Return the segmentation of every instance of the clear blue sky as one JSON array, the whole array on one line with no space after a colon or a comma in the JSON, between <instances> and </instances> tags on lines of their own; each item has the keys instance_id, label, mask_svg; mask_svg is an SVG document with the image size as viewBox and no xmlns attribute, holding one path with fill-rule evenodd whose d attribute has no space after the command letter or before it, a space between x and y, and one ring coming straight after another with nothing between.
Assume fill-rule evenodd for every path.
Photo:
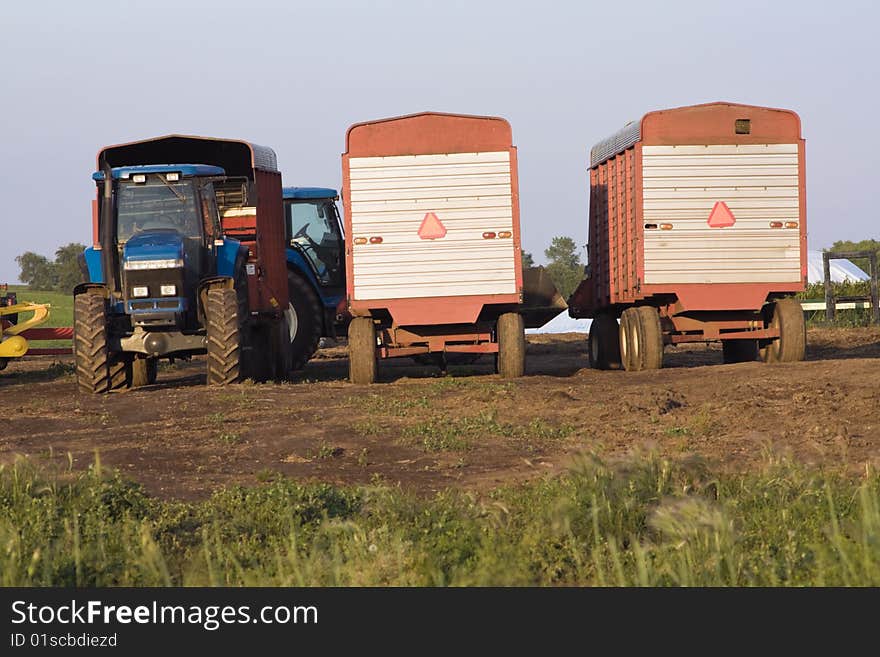
<instances>
[{"instance_id":1,"label":"clear blue sky","mask_svg":"<svg viewBox=\"0 0 880 657\"><path fill-rule=\"evenodd\" d=\"M353 122L428 110L505 116L511 122L519 155L523 241L539 262L552 236L562 234L586 242L588 194L586 165L590 146L649 110L720 100L794 109L800 114L807 143L808 225L810 248L829 246L836 239L880 238L876 177L880 137L875 126L880 80L880 10L874 2L670 1L657 2L367 1L268 2L264 0L57 2L5 3L0 13L0 115L4 131L0 175L3 199L0 282L17 279L15 256L29 249L52 257L59 244L90 241L93 158L102 145L176 132L251 140L275 148L286 184L340 186L345 129Z\"/></svg>"}]
</instances>

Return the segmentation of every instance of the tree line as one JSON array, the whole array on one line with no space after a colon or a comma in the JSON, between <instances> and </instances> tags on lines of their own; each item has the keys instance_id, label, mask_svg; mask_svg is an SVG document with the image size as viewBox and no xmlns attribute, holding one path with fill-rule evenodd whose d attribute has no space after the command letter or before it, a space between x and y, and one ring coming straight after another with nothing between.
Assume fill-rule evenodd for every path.
<instances>
[{"instance_id":1,"label":"tree line","mask_svg":"<svg viewBox=\"0 0 880 657\"><path fill-rule=\"evenodd\" d=\"M74 287L82 281L82 275L79 265L78 259L86 247L79 243L70 243L55 250L55 260L50 260L45 256L29 251L14 258L20 269L19 280L27 285L31 290L54 291L65 293L72 293Z\"/></svg>"}]
</instances>

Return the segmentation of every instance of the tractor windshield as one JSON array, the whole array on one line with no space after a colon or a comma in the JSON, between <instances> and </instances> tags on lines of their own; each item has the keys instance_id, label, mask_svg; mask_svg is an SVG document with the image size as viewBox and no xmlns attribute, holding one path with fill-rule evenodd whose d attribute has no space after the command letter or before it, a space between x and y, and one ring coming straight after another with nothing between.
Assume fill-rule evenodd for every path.
<instances>
[{"instance_id":1,"label":"tractor windshield","mask_svg":"<svg viewBox=\"0 0 880 657\"><path fill-rule=\"evenodd\" d=\"M168 182L161 174L148 174L144 183L121 181L118 189L117 216L117 238L119 242L124 242L137 233L152 229L169 229L177 231L186 237L197 238L201 236L201 223L196 201L196 194L193 181Z\"/></svg>"}]
</instances>

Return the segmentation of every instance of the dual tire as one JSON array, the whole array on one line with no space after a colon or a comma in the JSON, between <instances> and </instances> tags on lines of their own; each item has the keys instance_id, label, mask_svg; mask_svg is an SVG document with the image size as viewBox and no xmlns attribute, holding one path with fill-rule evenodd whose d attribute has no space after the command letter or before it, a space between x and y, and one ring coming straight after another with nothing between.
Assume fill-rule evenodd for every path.
<instances>
[{"instance_id":1,"label":"dual tire","mask_svg":"<svg viewBox=\"0 0 880 657\"><path fill-rule=\"evenodd\" d=\"M642 306L625 309L621 316L619 332L619 349L621 365L628 371L654 370L662 367L664 346L659 314L656 308L649 306Z\"/></svg>"}]
</instances>

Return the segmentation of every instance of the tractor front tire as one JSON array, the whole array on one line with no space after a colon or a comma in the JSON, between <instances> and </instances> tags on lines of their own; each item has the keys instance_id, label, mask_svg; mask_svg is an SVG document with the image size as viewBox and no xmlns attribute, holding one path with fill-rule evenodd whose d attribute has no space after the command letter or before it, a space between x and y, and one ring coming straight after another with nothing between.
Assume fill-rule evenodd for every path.
<instances>
[{"instance_id":1,"label":"tractor front tire","mask_svg":"<svg viewBox=\"0 0 880 657\"><path fill-rule=\"evenodd\" d=\"M104 297L94 294L84 293L76 296L74 302L74 350L77 384L80 391L93 394L101 394L127 387L131 382L131 364L122 355L111 353L108 343L107 303Z\"/></svg>"},{"instance_id":2,"label":"tractor front tire","mask_svg":"<svg viewBox=\"0 0 880 657\"><path fill-rule=\"evenodd\" d=\"M292 359L292 370L301 370L317 350L322 332L323 321L321 304L311 285L300 276L289 272L288 281L289 299L290 303L288 315L290 344Z\"/></svg>"},{"instance_id":3,"label":"tractor front tire","mask_svg":"<svg viewBox=\"0 0 880 657\"><path fill-rule=\"evenodd\" d=\"M239 300L235 290L226 288L213 288L208 290L205 310L207 330L207 384L212 385L227 385L241 381L241 322Z\"/></svg>"},{"instance_id":4,"label":"tractor front tire","mask_svg":"<svg viewBox=\"0 0 880 657\"><path fill-rule=\"evenodd\" d=\"M504 313L498 318L497 325L498 355L498 372L503 379L518 378L524 375L525 356L524 318L518 313Z\"/></svg>"},{"instance_id":5,"label":"tractor front tire","mask_svg":"<svg viewBox=\"0 0 880 657\"><path fill-rule=\"evenodd\" d=\"M803 313L803 309L799 301L793 298L784 298L776 301L772 308L772 316L768 326L779 329L780 336L768 342L760 350L760 354L763 361L767 363L792 362L804 360L806 343L806 328Z\"/></svg>"},{"instance_id":6,"label":"tractor front tire","mask_svg":"<svg viewBox=\"0 0 880 657\"><path fill-rule=\"evenodd\" d=\"M349 367L350 381L355 384L373 384L376 380L377 369L376 346L376 329L371 317L355 317L351 322L348 329L349 357Z\"/></svg>"},{"instance_id":7,"label":"tractor front tire","mask_svg":"<svg viewBox=\"0 0 880 657\"><path fill-rule=\"evenodd\" d=\"M148 358L137 358L132 363L132 387L140 387L155 384L157 379L158 367L158 359L153 356Z\"/></svg>"}]
</instances>

